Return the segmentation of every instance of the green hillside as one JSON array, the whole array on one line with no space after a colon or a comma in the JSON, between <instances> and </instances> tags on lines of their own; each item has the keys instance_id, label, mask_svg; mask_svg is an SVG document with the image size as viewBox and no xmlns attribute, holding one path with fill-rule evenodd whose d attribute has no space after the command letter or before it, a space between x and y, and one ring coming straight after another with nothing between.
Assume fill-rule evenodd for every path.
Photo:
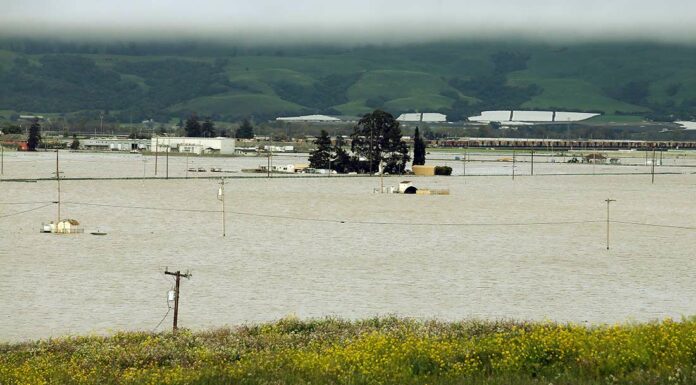
<instances>
[{"instance_id":1,"label":"green hillside","mask_svg":"<svg viewBox=\"0 0 696 385\"><path fill-rule=\"evenodd\" d=\"M270 119L280 115L314 113L358 115L380 107L395 114L414 111L438 111L447 114L450 120L459 120L487 109L559 109L601 112L619 121L689 119L696 115L696 47L649 44L605 44L560 46L495 42L438 43L401 46L371 46L351 48L303 47L244 48L209 44L88 44L0 40L0 119L8 119L19 113L92 115L105 110L115 120L155 118L158 122L183 117L193 112L220 120L232 121L251 116L257 119Z\"/></svg>"}]
</instances>

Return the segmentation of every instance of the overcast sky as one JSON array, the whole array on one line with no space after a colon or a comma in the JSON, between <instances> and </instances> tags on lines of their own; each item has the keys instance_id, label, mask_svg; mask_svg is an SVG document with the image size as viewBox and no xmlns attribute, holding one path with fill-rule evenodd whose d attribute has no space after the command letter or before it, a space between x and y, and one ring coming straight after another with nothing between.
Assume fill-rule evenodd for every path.
<instances>
[{"instance_id":1,"label":"overcast sky","mask_svg":"<svg viewBox=\"0 0 696 385\"><path fill-rule=\"evenodd\" d=\"M135 39L200 38L255 43L331 43L335 42L356 43L384 42L389 43L420 42L446 38L519 37L547 40L555 39L588 41L606 39L624 39L696 43L696 0L419 0L297 0L293 1L267 0L4 0L0 17L0 34L7 36L41 36L95 39L106 37L127 40Z\"/></svg>"}]
</instances>

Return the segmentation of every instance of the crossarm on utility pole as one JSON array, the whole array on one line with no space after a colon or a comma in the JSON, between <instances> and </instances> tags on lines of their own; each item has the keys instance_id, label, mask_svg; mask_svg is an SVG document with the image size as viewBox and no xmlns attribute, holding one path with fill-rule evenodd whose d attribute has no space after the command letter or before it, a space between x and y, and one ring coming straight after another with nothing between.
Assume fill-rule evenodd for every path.
<instances>
[{"instance_id":1,"label":"crossarm on utility pole","mask_svg":"<svg viewBox=\"0 0 696 385\"><path fill-rule=\"evenodd\" d=\"M180 278L190 278L192 274L188 273L182 274L180 271L172 272L165 270L164 275L170 275L174 276L176 280L175 287L174 309L173 328L173 333L176 333L178 326L178 307L179 303L180 283Z\"/></svg>"}]
</instances>

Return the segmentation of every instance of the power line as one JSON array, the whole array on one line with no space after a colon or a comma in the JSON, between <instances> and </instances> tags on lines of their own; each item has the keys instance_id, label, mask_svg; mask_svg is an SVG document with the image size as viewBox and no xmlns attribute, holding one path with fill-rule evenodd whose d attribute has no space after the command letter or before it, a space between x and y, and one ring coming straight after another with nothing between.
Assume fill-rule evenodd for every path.
<instances>
[{"instance_id":1,"label":"power line","mask_svg":"<svg viewBox=\"0 0 696 385\"><path fill-rule=\"evenodd\" d=\"M63 204L75 205L82 206L93 206L100 207L119 208L134 209L149 210L166 211L189 212L217 213L222 211L216 210L188 209L172 208L149 207L143 206L128 206L124 205L102 204L97 203L77 202L63 202Z\"/></svg>"},{"instance_id":2,"label":"power line","mask_svg":"<svg viewBox=\"0 0 696 385\"><path fill-rule=\"evenodd\" d=\"M620 224L624 224L640 226L648 227L669 228L677 229L690 230L696 230L696 227L682 226L669 225L653 224L636 222L622 221L611 221L611 222Z\"/></svg>"},{"instance_id":3,"label":"power line","mask_svg":"<svg viewBox=\"0 0 696 385\"><path fill-rule=\"evenodd\" d=\"M34 202L0 202L0 205L25 205L42 204L55 203L52 201L36 201Z\"/></svg>"},{"instance_id":4,"label":"power line","mask_svg":"<svg viewBox=\"0 0 696 385\"><path fill-rule=\"evenodd\" d=\"M0 216L0 219L18 215L30 212L39 210L52 205L54 203L50 203L50 204L43 205L39 207L34 208L13 213Z\"/></svg>"}]
</instances>

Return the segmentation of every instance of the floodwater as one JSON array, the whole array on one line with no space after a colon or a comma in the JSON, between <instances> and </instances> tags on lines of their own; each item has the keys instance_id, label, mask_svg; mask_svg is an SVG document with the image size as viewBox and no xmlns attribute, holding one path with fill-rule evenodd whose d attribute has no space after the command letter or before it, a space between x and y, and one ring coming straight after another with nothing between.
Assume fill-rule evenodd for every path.
<instances>
[{"instance_id":1,"label":"floodwater","mask_svg":"<svg viewBox=\"0 0 696 385\"><path fill-rule=\"evenodd\" d=\"M119 330L153 330L168 310L167 294L174 282L163 270L190 270L193 278L182 281L179 326L196 329L273 320L286 316L359 318L388 315L445 320L506 318L601 323L648 320L696 315L696 170L676 161L672 167L660 166L655 181L652 185L648 166L569 165L563 162L535 164L538 174L585 174L528 177L530 164L517 165L518 178L509 177L511 163L494 161L467 163L467 171L505 175L486 177L413 177L416 187L450 189L449 196L413 196L372 194L380 178L230 178L225 185L226 236L222 238L222 219L217 180L195 177L212 173L195 173L190 179L108 180L62 180L62 217L80 220L86 234L58 235L38 233L40 224L56 218L56 181L0 182L0 341L17 341L70 334L107 333ZM129 154L61 154L61 171L65 177L143 176L143 157ZM5 179L50 177L55 170L55 154L5 153ZM266 158L191 158L189 165L236 171L265 164ZM626 223L611 223L611 250L606 249L606 198L616 199L611 205L611 219ZM186 176L185 157L170 157L170 176ZM275 157L273 162L304 163L303 157ZM145 174L154 174L153 157L146 157ZM384 177L385 186L397 185L404 177ZM437 154L454 167L461 164L448 155ZM158 330L171 327L171 312ZM606 175L617 169L637 175ZM108 233L105 237L88 234L96 230ZM649 227L642 223L677 227Z\"/></svg>"}]
</instances>

